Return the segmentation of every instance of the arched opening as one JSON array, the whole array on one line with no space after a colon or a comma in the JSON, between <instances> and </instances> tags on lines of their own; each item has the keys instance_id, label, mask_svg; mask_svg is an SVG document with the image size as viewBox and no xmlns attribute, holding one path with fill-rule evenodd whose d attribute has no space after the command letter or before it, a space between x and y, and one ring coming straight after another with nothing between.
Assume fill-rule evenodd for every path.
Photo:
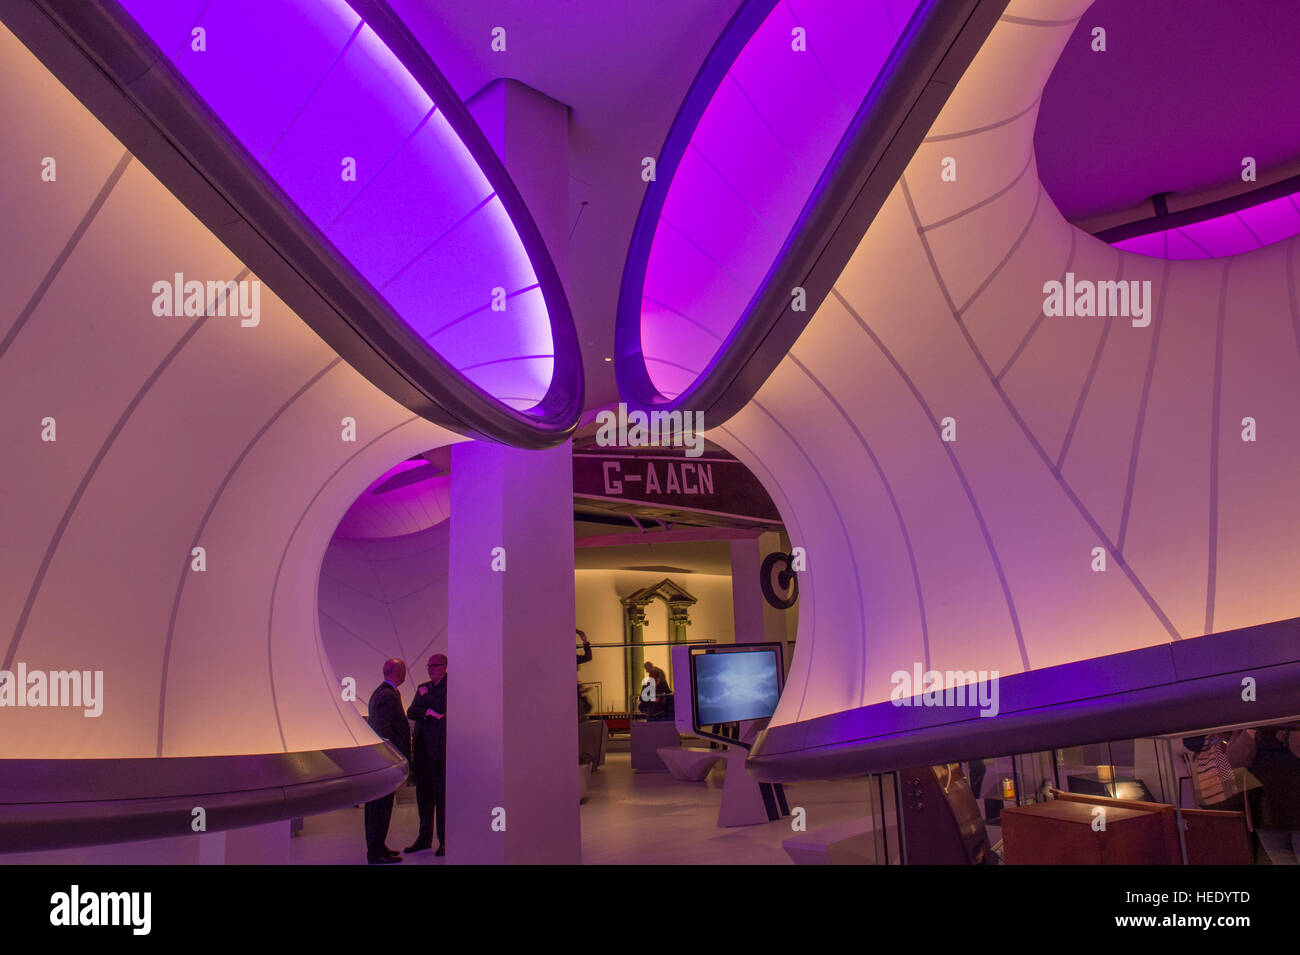
<instances>
[{"instance_id":1,"label":"arched opening","mask_svg":"<svg viewBox=\"0 0 1300 955\"><path fill-rule=\"evenodd\" d=\"M408 663L408 678L399 689L408 701L424 678L424 664L431 654L447 650L448 593L448 518L450 514L450 447L444 447L416 455L389 468L370 483L345 512L330 540L321 563L317 600L322 645L339 679L353 678L357 690L353 704L364 717L367 693L379 680L383 661L396 656Z\"/></svg>"},{"instance_id":2,"label":"arched opening","mask_svg":"<svg viewBox=\"0 0 1300 955\"><path fill-rule=\"evenodd\" d=\"M680 585L667 577L656 584L641 589L621 599L624 612L624 636L628 645L625 649L626 673L626 692L629 710L636 710L646 662L662 667L658 661L647 659L646 644L657 645L663 644L661 651L666 658L674 647L686 643L691 607L699 601ZM659 614L652 623L647 616L647 609L655 600L665 605L661 626L653 626L660 621ZM647 631L651 636L661 638L647 640ZM671 667L667 671L671 682Z\"/></svg>"}]
</instances>

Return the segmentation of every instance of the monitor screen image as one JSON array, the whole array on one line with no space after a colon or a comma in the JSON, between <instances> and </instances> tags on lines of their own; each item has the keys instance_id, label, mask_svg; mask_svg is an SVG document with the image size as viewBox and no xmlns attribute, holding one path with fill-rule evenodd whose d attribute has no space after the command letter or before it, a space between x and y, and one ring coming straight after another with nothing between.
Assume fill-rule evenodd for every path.
<instances>
[{"instance_id":1,"label":"monitor screen image","mask_svg":"<svg viewBox=\"0 0 1300 955\"><path fill-rule=\"evenodd\" d=\"M780 672L778 656L773 649L699 654L694 657L696 712L699 726L770 717L775 710L780 694Z\"/></svg>"}]
</instances>

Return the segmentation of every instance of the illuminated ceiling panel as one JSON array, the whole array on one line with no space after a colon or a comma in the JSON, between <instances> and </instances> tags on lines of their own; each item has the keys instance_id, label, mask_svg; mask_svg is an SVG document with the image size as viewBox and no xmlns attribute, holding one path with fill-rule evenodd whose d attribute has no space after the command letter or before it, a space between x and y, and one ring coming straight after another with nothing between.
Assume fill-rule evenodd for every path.
<instances>
[{"instance_id":1,"label":"illuminated ceiling panel","mask_svg":"<svg viewBox=\"0 0 1300 955\"><path fill-rule=\"evenodd\" d=\"M1156 258L1220 258L1246 252L1300 234L1300 213L1295 204L1300 182L1300 126L1278 118L1289 115L1300 80L1300 19L1269 0L1241 0L1233 5L1211 0L1096 0L1078 22L1044 86L1035 116L1034 148L1037 171L1047 193L1067 220L1124 250Z\"/></svg>"},{"instance_id":2,"label":"illuminated ceiling panel","mask_svg":"<svg viewBox=\"0 0 1300 955\"><path fill-rule=\"evenodd\" d=\"M916 0L754 0L741 6L696 78L660 152L632 242L619 303L617 355L620 388L628 399L644 405L674 403L711 370L738 328L748 322L775 279L772 267L804 228L816 204L844 186L835 181L836 158L882 97L876 83L903 35L914 40L917 24L910 22L919 7L934 7ZM778 290L787 305L790 289Z\"/></svg>"},{"instance_id":3,"label":"illuminated ceiling panel","mask_svg":"<svg viewBox=\"0 0 1300 955\"><path fill-rule=\"evenodd\" d=\"M475 419L467 427L522 444L552 443L573 426L582 404L581 372L572 321L558 276L529 215L499 161L450 87L384 4L338 0L224 0L178 4L169 0L122 0L121 5L211 114L238 141L246 160L312 228L313 235L359 277L364 294L403 327L394 334L399 346L427 353L414 361L429 372L420 387L466 390L444 371L448 366L496 402L512 429L496 434Z\"/></svg>"},{"instance_id":4,"label":"illuminated ceiling panel","mask_svg":"<svg viewBox=\"0 0 1300 955\"><path fill-rule=\"evenodd\" d=\"M1111 242L1117 248L1154 258L1185 259L1205 259L1226 257L1261 248L1300 234L1300 203L1297 192L1253 204L1231 212L1211 216L1167 229L1156 228L1138 235Z\"/></svg>"},{"instance_id":5,"label":"illuminated ceiling panel","mask_svg":"<svg viewBox=\"0 0 1300 955\"><path fill-rule=\"evenodd\" d=\"M366 540L408 537L421 532L449 518L450 479L445 470L422 458L412 458L391 468L374 481L351 505L335 530L335 539Z\"/></svg>"}]
</instances>

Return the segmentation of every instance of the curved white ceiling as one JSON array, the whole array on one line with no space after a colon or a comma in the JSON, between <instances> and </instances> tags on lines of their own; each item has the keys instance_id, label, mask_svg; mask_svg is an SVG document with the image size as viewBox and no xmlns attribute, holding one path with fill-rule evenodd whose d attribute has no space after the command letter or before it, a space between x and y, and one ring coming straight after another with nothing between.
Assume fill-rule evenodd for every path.
<instances>
[{"instance_id":1,"label":"curved white ceiling","mask_svg":"<svg viewBox=\"0 0 1300 955\"><path fill-rule=\"evenodd\" d=\"M1295 493L1300 458L1300 309L1296 298L1297 240L1218 261L1162 261L1118 251L1064 221L1037 180L1032 138L1040 92L1088 0L1012 0L815 317L749 405L709 437L731 450L763 479L783 515L793 544L806 548L798 642L789 682L773 724L792 723L889 699L895 670L997 670L1003 675L1300 615L1300 502ZM1080 280L1150 282L1153 316L1145 328L1127 318L1044 317L1045 282L1065 281L1068 272ZM956 441L940 439L946 418L954 419ZM1254 420L1258 440L1243 441L1246 418ZM955 161L956 181L942 177L948 159ZM1106 570L1094 571L1097 548L1106 556Z\"/></svg>"},{"instance_id":2,"label":"curved white ceiling","mask_svg":"<svg viewBox=\"0 0 1300 955\"><path fill-rule=\"evenodd\" d=\"M152 284L178 273L207 280L257 280L6 31L0 28L0 57L7 79L0 96L0 119L17 165L0 183L0 203L24 238L0 262L0 402L5 408L0 435L11 456L0 477L0 536L5 542L0 580L0 668L103 670L103 715L94 719L68 708L7 708L0 757L138 757L298 752L373 743L376 737L345 702L321 648L315 595L323 552L341 516L376 474L412 455L462 438L417 417L366 381L262 286L260 323L245 328L238 317L156 317ZM42 158L56 159L57 179L42 182ZM205 549L206 570L192 570L192 548ZM57 441L41 440L45 418L54 418ZM355 419L356 441L344 441L344 418Z\"/></svg>"}]
</instances>

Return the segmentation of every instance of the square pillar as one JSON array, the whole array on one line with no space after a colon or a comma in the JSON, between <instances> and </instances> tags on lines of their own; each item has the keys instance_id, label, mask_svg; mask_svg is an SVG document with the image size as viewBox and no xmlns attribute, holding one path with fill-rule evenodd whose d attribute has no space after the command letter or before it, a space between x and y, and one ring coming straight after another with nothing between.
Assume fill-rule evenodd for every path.
<instances>
[{"instance_id":1,"label":"square pillar","mask_svg":"<svg viewBox=\"0 0 1300 955\"><path fill-rule=\"evenodd\" d=\"M288 820L254 826L198 835L200 865L288 865L290 860L291 824Z\"/></svg>"},{"instance_id":2,"label":"square pillar","mask_svg":"<svg viewBox=\"0 0 1300 955\"><path fill-rule=\"evenodd\" d=\"M785 623L782 611L769 605L761 593L761 566L764 558L781 547L780 534L767 532L755 537L733 539L730 543L734 629L734 638L737 643L785 641L786 637Z\"/></svg>"},{"instance_id":3,"label":"square pillar","mask_svg":"<svg viewBox=\"0 0 1300 955\"><path fill-rule=\"evenodd\" d=\"M581 862L576 685L572 459L570 443L547 451L525 451L477 441L452 446L449 552L448 678L447 857L452 864L577 864Z\"/></svg>"},{"instance_id":4,"label":"square pillar","mask_svg":"<svg viewBox=\"0 0 1300 955\"><path fill-rule=\"evenodd\" d=\"M498 155L532 215L562 280L567 280L570 224L569 195L569 107L516 80L498 79L491 82L467 101L467 107Z\"/></svg>"}]
</instances>

